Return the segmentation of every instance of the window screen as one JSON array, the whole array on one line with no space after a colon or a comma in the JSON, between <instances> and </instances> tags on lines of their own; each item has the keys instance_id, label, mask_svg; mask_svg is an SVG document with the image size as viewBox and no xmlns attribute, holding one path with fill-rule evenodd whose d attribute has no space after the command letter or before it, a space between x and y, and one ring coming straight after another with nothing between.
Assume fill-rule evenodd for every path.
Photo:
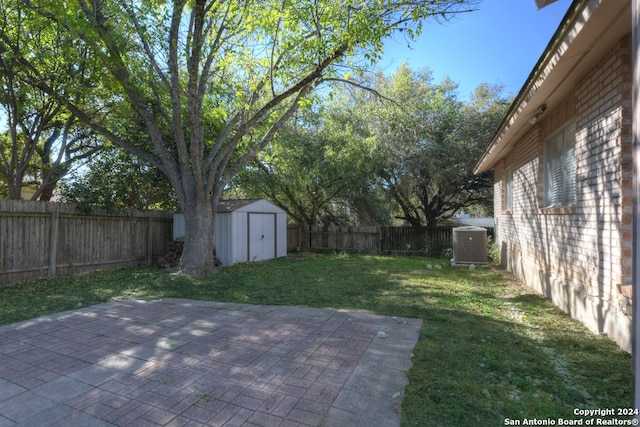
<instances>
[{"instance_id":1,"label":"window screen","mask_svg":"<svg viewBox=\"0 0 640 427\"><path fill-rule=\"evenodd\" d=\"M571 123L550 138L545 143L545 207L560 207L573 206L575 203L576 168L575 153L575 124Z\"/></svg>"},{"instance_id":2,"label":"window screen","mask_svg":"<svg viewBox=\"0 0 640 427\"><path fill-rule=\"evenodd\" d=\"M503 210L513 210L513 168L510 167L505 170L505 176L504 199L504 205Z\"/></svg>"}]
</instances>

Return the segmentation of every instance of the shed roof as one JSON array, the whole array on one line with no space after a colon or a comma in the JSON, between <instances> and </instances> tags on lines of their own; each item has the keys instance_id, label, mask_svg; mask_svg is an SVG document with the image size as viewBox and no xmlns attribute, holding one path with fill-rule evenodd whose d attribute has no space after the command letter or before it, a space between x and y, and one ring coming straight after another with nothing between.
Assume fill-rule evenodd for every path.
<instances>
[{"instance_id":1,"label":"shed roof","mask_svg":"<svg viewBox=\"0 0 640 427\"><path fill-rule=\"evenodd\" d=\"M254 203L261 202L267 203L273 206L278 210L282 210L282 209L265 199L223 199L218 202L216 213L229 213L237 210ZM178 214L183 211L177 211Z\"/></svg>"},{"instance_id":2,"label":"shed roof","mask_svg":"<svg viewBox=\"0 0 640 427\"><path fill-rule=\"evenodd\" d=\"M217 213L231 212L255 202L263 199L227 199L225 200L220 200L217 207Z\"/></svg>"},{"instance_id":3,"label":"shed roof","mask_svg":"<svg viewBox=\"0 0 640 427\"><path fill-rule=\"evenodd\" d=\"M236 199L220 200L217 209L216 213L229 213L237 211L255 213L281 213L286 214L285 210L264 198L258 199Z\"/></svg>"},{"instance_id":4,"label":"shed roof","mask_svg":"<svg viewBox=\"0 0 640 427\"><path fill-rule=\"evenodd\" d=\"M485 150L475 168L474 173L479 174L492 169L499 160L509 153L513 145L534 126L536 120L531 120L539 110L551 111L567 98L579 79L583 77L613 44L631 31L631 2L625 1L590 0L574 0L539 60L515 99L494 137Z\"/></svg>"}]
</instances>

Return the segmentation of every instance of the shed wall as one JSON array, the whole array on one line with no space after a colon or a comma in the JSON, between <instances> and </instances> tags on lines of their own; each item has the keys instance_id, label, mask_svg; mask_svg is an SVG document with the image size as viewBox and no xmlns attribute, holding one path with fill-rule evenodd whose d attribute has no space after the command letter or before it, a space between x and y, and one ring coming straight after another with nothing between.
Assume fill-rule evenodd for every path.
<instances>
[{"instance_id":1,"label":"shed wall","mask_svg":"<svg viewBox=\"0 0 640 427\"><path fill-rule=\"evenodd\" d=\"M230 228L233 237L230 241L230 247L231 257L229 265L241 262L245 262L249 261L248 254L248 225L247 212L239 211L233 211L231 218Z\"/></svg>"},{"instance_id":2,"label":"shed wall","mask_svg":"<svg viewBox=\"0 0 640 427\"><path fill-rule=\"evenodd\" d=\"M216 250L216 255L223 265L230 265L233 258L232 251L233 235L231 227L232 217L232 213L217 213L214 220L214 228L213 245Z\"/></svg>"},{"instance_id":3,"label":"shed wall","mask_svg":"<svg viewBox=\"0 0 640 427\"><path fill-rule=\"evenodd\" d=\"M232 265L236 263L249 261L250 244L249 237L249 214L275 214L275 257L287 256L287 220L285 211L263 199L249 203L230 212L219 212L215 215L213 245L216 249L216 255L223 265ZM174 218L173 239L185 235L185 228L184 215L180 213L175 213Z\"/></svg>"}]
</instances>

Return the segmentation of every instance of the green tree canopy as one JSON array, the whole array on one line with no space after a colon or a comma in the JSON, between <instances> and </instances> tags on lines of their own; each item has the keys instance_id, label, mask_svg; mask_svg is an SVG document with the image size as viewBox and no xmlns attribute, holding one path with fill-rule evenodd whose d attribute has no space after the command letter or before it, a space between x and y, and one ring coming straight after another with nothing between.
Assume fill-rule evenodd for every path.
<instances>
[{"instance_id":1,"label":"green tree canopy","mask_svg":"<svg viewBox=\"0 0 640 427\"><path fill-rule=\"evenodd\" d=\"M480 84L468 100L458 100L457 85L447 78L438 83L433 81L432 72L426 68L415 71L405 65L389 76L379 72L365 76L363 81L338 86L318 100L318 107L310 110L282 130L270 148L263 152L234 183L240 194L270 198L288 211L291 218L302 224L316 224L330 219L337 222L388 224L392 214L400 221L416 226L432 226L462 210L480 212L489 216L492 211L492 177L489 173L477 178L473 173L473 166L503 116L507 103L500 95L501 87Z\"/></svg>"},{"instance_id":2,"label":"green tree canopy","mask_svg":"<svg viewBox=\"0 0 640 427\"><path fill-rule=\"evenodd\" d=\"M60 193L63 201L77 204L83 210L89 211L92 207L99 206L114 210L121 208L135 208L140 210L155 209L175 211L178 207L173 190L164 175L156 168L121 149L107 145L102 151L81 168L75 170L61 181Z\"/></svg>"},{"instance_id":3,"label":"green tree canopy","mask_svg":"<svg viewBox=\"0 0 640 427\"><path fill-rule=\"evenodd\" d=\"M359 135L342 96L323 99L315 109L303 109L296 119L282 127L271 145L255 157L233 183L238 192L250 196L266 197L286 210L290 219L302 225L312 225L329 220L336 221L347 220L348 196L367 187L372 172L370 160L374 146L373 141Z\"/></svg>"},{"instance_id":4,"label":"green tree canopy","mask_svg":"<svg viewBox=\"0 0 640 427\"><path fill-rule=\"evenodd\" d=\"M50 87L65 87L67 97L77 102L83 95L85 88L83 80L84 70L90 63L85 56L73 56L68 47L74 43L70 35L56 26L51 26L21 2L7 1L0 4L0 39L10 39L13 46L0 45L0 194L13 199L20 199L22 186L26 182L35 192L32 199L49 200L57 181L68 172L73 163L90 156L98 150L101 141L80 125L79 121L54 97L38 88L28 84L25 78L30 74L17 60L20 55L32 57L36 55L47 65L47 72L41 75L42 81ZM70 61L62 63L54 60L66 55Z\"/></svg>"},{"instance_id":5,"label":"green tree canopy","mask_svg":"<svg viewBox=\"0 0 640 427\"><path fill-rule=\"evenodd\" d=\"M310 93L328 79L341 78L345 67L356 67L361 58L374 62L380 54L383 39L396 30L419 31L421 20L429 16L447 16L465 9L476 0L367 0L363 1L271 0L236 0L225 2L208 0L4 0L11 7L23 2L40 15L28 25L41 25L42 20L67 32L77 42L69 44L76 58L82 50L103 66L95 69L91 81L101 82L90 98L78 101L69 95L68 85L54 87L45 80L50 65L34 52L21 52L10 34L0 33L0 50L12 52L14 59L26 73L25 81L61 102L71 113L115 144L158 168L168 179L185 214L186 233L181 269L188 274L202 274L214 264L210 249L215 208L224 188L235 174L251 160L253 151L261 151L292 116ZM132 116L145 131L146 139L133 139L120 124L133 122ZM65 63L66 57L60 56L55 60Z\"/></svg>"},{"instance_id":6,"label":"green tree canopy","mask_svg":"<svg viewBox=\"0 0 640 427\"><path fill-rule=\"evenodd\" d=\"M358 101L363 121L369 122L378 142L378 174L380 184L395 201L400 209L398 218L412 225L433 227L439 222L466 208L483 206L491 213L492 189L492 177L486 174L478 177L473 174L473 166L502 118L508 103L500 96L501 88L484 84L479 86L468 102L460 101L457 94L457 85L447 78L438 83L434 83L431 71L427 69L415 71L404 65L388 77L379 72L373 79L373 87L387 99L368 96Z\"/></svg>"}]
</instances>

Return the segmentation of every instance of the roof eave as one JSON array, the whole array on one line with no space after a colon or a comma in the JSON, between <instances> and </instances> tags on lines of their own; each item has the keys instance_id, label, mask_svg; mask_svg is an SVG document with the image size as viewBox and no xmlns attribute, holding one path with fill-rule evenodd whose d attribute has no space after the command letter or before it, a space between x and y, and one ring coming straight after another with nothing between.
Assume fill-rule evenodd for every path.
<instances>
[{"instance_id":1,"label":"roof eave","mask_svg":"<svg viewBox=\"0 0 640 427\"><path fill-rule=\"evenodd\" d=\"M474 168L474 173L479 174L492 169L498 161L506 155L517 140L534 126L529 120L543 104L548 109L554 108L566 94L570 82L586 68L601 51L603 44L611 41L607 36L603 42L599 40L608 30L613 38L618 37L620 32L626 29L611 24L620 21L628 2L607 2L603 0L574 0L550 41L512 104L499 128ZM580 40L579 46L573 47L574 40ZM597 14L602 15L597 19L591 20ZM630 17L628 27L630 32ZM582 31L588 27L589 31Z\"/></svg>"}]
</instances>

